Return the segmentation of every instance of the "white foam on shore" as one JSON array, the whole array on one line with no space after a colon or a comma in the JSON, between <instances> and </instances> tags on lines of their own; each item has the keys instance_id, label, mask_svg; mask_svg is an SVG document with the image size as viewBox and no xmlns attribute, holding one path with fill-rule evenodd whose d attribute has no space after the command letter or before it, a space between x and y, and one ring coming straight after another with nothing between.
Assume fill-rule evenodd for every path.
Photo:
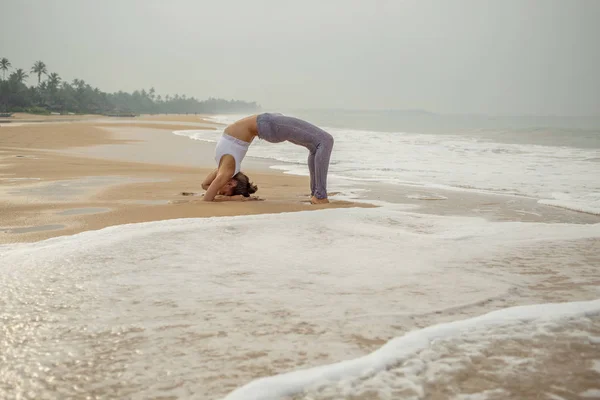
<instances>
[{"instance_id":1,"label":"white foam on shore","mask_svg":"<svg viewBox=\"0 0 600 400\"><path fill-rule=\"evenodd\" d=\"M546 396L551 400L566 400L565 398L555 394L551 393L546 393Z\"/></svg>"},{"instance_id":2,"label":"white foam on shore","mask_svg":"<svg viewBox=\"0 0 600 400\"><path fill-rule=\"evenodd\" d=\"M576 202L565 202L554 200L539 200L538 203L541 204L548 205L573 211L589 214L596 215L600 215L600 208L587 205Z\"/></svg>"},{"instance_id":3,"label":"white foam on shore","mask_svg":"<svg viewBox=\"0 0 600 400\"><path fill-rule=\"evenodd\" d=\"M405 196L410 199L423 200L445 200L449 199L446 196L434 194L409 194Z\"/></svg>"},{"instance_id":4,"label":"white foam on shore","mask_svg":"<svg viewBox=\"0 0 600 400\"><path fill-rule=\"evenodd\" d=\"M479 393L469 394L460 394L454 397L453 400L486 400L492 395L504 395L507 393L502 389L494 389L490 390L487 390Z\"/></svg>"},{"instance_id":5,"label":"white foam on shore","mask_svg":"<svg viewBox=\"0 0 600 400\"><path fill-rule=\"evenodd\" d=\"M219 136L223 133L220 130L218 134L215 134L215 131L199 130L177 130L172 133L176 135L188 137L192 139L212 143L216 143Z\"/></svg>"},{"instance_id":6,"label":"white foam on shore","mask_svg":"<svg viewBox=\"0 0 600 400\"><path fill-rule=\"evenodd\" d=\"M214 114L209 116L205 117L206 120L219 124L226 125L228 125L243 118L249 116L246 114Z\"/></svg>"},{"instance_id":7,"label":"white foam on shore","mask_svg":"<svg viewBox=\"0 0 600 400\"><path fill-rule=\"evenodd\" d=\"M581 393L580 394L581 397L588 398L596 399L600 398L600 388L599 389L589 389ZM599 383L599 388L600 386L600 384Z\"/></svg>"},{"instance_id":8,"label":"white foam on shore","mask_svg":"<svg viewBox=\"0 0 600 400\"><path fill-rule=\"evenodd\" d=\"M69 380L77 374L90 378L88 389L105 386L111 379L125 386L121 397L127 397L129 378L141 397L194 393L211 399L272 369L290 372L311 365L332 363L365 355L354 338L392 338L415 317L435 323L437 316L485 308L485 304L513 297L516 289L535 284L541 276L560 274L564 282L579 279L577 271L588 267L577 249L555 243L600 237L600 224L592 225L491 222L478 218L433 216L406 212L400 206L371 209L339 209L281 214L163 221L117 226L39 242L0 246L0 319L7 321L0 352L13 360L0 368L19 393L44 390L45 379L56 378L56 388L69 398L73 384L83 385L88 383ZM375 366L398 359L406 350L424 346L433 337L470 326L466 323L434 328L387 345L383 362L378 355L366 359ZM288 380L251 387L266 390L293 391L308 383L303 373ZM499 315L512 321L546 313L544 307L531 311L507 311ZM348 376L365 366L362 362L331 371ZM27 365L44 365L38 387ZM72 361L67 375L51 365L56 360ZM540 250L536 257L527 257L531 248ZM516 264L507 261L522 254L523 258ZM563 312L561 308L549 308L547 313ZM90 359L100 364L74 363Z\"/></svg>"},{"instance_id":9,"label":"white foam on shore","mask_svg":"<svg viewBox=\"0 0 600 400\"><path fill-rule=\"evenodd\" d=\"M351 360L256 380L238 389L227 396L226 400L261 400L277 399L287 396L291 396L319 384L365 374L374 374L398 363L409 356L428 347L435 340L450 338L468 330L477 329L484 329L499 325L518 324L528 323L541 320L556 320L568 318L594 316L600 314L600 299L594 301L551 304L541 304L509 308L492 312L479 317L448 323L431 326L427 328L411 332L401 337L392 340L378 350L366 356Z\"/></svg>"},{"instance_id":10,"label":"white foam on shore","mask_svg":"<svg viewBox=\"0 0 600 400\"><path fill-rule=\"evenodd\" d=\"M562 193L553 193L553 199L547 199L539 200L538 203L566 209L589 214L600 215L600 191L596 192L588 193L584 195L576 196L572 196Z\"/></svg>"}]
</instances>

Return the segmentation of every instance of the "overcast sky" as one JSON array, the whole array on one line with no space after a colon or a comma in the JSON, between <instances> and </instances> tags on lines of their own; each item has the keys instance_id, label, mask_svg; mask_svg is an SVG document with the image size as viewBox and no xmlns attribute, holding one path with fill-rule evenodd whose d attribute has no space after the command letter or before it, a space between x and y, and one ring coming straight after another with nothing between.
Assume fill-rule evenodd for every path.
<instances>
[{"instance_id":1,"label":"overcast sky","mask_svg":"<svg viewBox=\"0 0 600 400\"><path fill-rule=\"evenodd\" d=\"M68 80L79 78L106 91L128 90L154 87L159 94L178 93L201 98L216 97L255 100L270 109L281 107L380 109L384 108L419 109L445 113L600 115L600 1L508 0L485 1L419 0L164 0L1 0L0 57L7 57L15 68L30 69L35 60L44 60L49 70Z\"/></svg>"}]
</instances>

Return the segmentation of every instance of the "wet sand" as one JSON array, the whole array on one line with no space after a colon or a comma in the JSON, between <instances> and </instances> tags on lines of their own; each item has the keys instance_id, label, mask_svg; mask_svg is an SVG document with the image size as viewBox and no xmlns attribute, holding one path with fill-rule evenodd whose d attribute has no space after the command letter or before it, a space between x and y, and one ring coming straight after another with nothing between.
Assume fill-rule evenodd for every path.
<instances>
[{"instance_id":1,"label":"wet sand","mask_svg":"<svg viewBox=\"0 0 600 400\"><path fill-rule=\"evenodd\" d=\"M329 206L312 206L307 201L308 179L268 170L265 164L247 162L245 171L259 187L258 195L266 201L224 202L206 203L201 200L201 181L212 168L214 149L212 145L173 135L171 131L179 129L215 129L215 125L196 115L181 116L147 116L139 118L105 119L94 116L86 116L87 121L66 121L68 116L48 117L41 122L19 125L4 125L0 127L0 243L29 242L122 224L170 219L286 212L336 207L357 206L351 202L334 200ZM100 212L79 213L70 211L83 208L104 210ZM185 197L182 192L196 193ZM20 120L28 120L20 114Z\"/></svg>"},{"instance_id":2,"label":"wet sand","mask_svg":"<svg viewBox=\"0 0 600 400\"><path fill-rule=\"evenodd\" d=\"M492 221L507 221L558 223L572 223L581 224L600 223L600 215L596 215L540 204L537 199L521 196L493 194L469 191L440 189L429 189L421 187L402 185L378 184L366 185L367 191L359 193L357 197L372 202L383 201L391 203L414 206L416 212L437 215L479 217Z\"/></svg>"}]
</instances>

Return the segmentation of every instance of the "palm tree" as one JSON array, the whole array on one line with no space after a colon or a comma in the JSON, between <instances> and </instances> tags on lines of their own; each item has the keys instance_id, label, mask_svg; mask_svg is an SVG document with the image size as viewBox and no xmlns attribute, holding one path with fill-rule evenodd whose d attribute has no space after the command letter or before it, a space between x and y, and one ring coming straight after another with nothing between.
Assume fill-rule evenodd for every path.
<instances>
[{"instance_id":1,"label":"palm tree","mask_svg":"<svg viewBox=\"0 0 600 400\"><path fill-rule=\"evenodd\" d=\"M72 83L73 87L75 87L80 92L84 90L86 86L86 84L84 80L75 78Z\"/></svg>"},{"instance_id":2,"label":"palm tree","mask_svg":"<svg viewBox=\"0 0 600 400\"><path fill-rule=\"evenodd\" d=\"M50 103L56 105L58 102L57 95L56 97L57 90L61 82L61 79L57 73L52 73L48 75L47 86L47 87L49 91L49 97Z\"/></svg>"},{"instance_id":3,"label":"palm tree","mask_svg":"<svg viewBox=\"0 0 600 400\"><path fill-rule=\"evenodd\" d=\"M57 73L51 73L48 77L48 88L52 91L56 90L61 81L61 79Z\"/></svg>"},{"instance_id":4,"label":"palm tree","mask_svg":"<svg viewBox=\"0 0 600 400\"><path fill-rule=\"evenodd\" d=\"M38 85L40 84L41 80L41 75L43 74L47 74L47 69L45 63L41 61L36 61L33 66L31 70L31 72L32 72L38 75Z\"/></svg>"},{"instance_id":5,"label":"palm tree","mask_svg":"<svg viewBox=\"0 0 600 400\"><path fill-rule=\"evenodd\" d=\"M7 58L4 58L0 59L0 68L3 72L3 79L7 78L6 77L6 73L9 69L11 66L11 64Z\"/></svg>"},{"instance_id":6,"label":"palm tree","mask_svg":"<svg viewBox=\"0 0 600 400\"><path fill-rule=\"evenodd\" d=\"M28 76L28 75L23 69L19 68L10 76L16 81L20 83L22 83Z\"/></svg>"}]
</instances>

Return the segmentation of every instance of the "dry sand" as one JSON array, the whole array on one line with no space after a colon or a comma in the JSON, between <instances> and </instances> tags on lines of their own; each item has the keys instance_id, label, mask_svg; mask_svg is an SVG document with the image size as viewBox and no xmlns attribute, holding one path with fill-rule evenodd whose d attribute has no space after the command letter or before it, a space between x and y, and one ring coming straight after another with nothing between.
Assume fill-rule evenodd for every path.
<instances>
[{"instance_id":1,"label":"dry sand","mask_svg":"<svg viewBox=\"0 0 600 400\"><path fill-rule=\"evenodd\" d=\"M258 195L265 201L223 202L206 203L201 200L201 182L213 163L211 145L195 143L186 138L171 135L170 130L182 129L215 128L201 117L194 115L180 116L168 115L137 118L101 119L97 116L85 116L88 121L68 121L67 116L45 117L42 123L5 125L0 126L0 243L28 242L121 224L170 219L301 211L332 207L351 207L357 204L335 200L328 206L313 206L308 203L308 178L291 176L261 168L246 171L259 186ZM198 128L176 123L199 123ZM198 195L184 196L181 192L192 192ZM187 162L184 153L195 162ZM19 115L20 120L27 120L24 115Z\"/></svg>"}]
</instances>

